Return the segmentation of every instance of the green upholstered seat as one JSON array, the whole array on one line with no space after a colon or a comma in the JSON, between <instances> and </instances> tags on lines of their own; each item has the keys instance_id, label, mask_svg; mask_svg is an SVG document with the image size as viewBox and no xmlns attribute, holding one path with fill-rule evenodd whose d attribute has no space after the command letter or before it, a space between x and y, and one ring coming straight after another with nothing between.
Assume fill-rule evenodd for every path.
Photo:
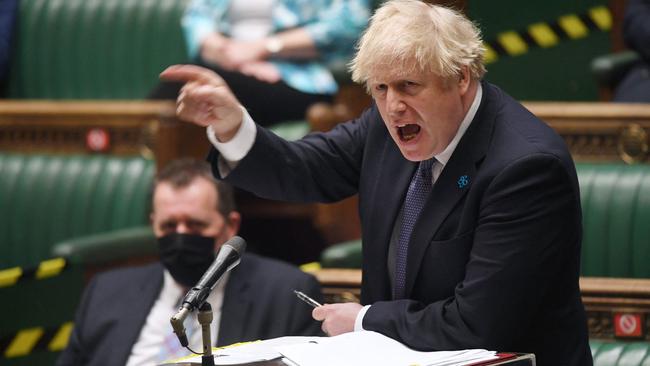
<instances>
[{"instance_id":1,"label":"green upholstered seat","mask_svg":"<svg viewBox=\"0 0 650 366\"><path fill-rule=\"evenodd\" d=\"M583 164L576 164L580 183L584 233L582 252L582 275L587 276L650 278L650 215L650 165L642 164L635 165L615 164Z\"/></svg>"},{"instance_id":2,"label":"green upholstered seat","mask_svg":"<svg viewBox=\"0 0 650 366\"><path fill-rule=\"evenodd\" d=\"M361 240L359 239L336 244L329 247L322 252L320 261L323 268L361 268L362 257L361 246Z\"/></svg>"},{"instance_id":3,"label":"green upholstered seat","mask_svg":"<svg viewBox=\"0 0 650 366\"><path fill-rule=\"evenodd\" d=\"M11 68L8 93L10 98L53 99L143 99L158 81L158 74L169 65L188 61L181 28L180 19L187 0L21 0L19 4L18 25Z\"/></svg>"},{"instance_id":4,"label":"green upholstered seat","mask_svg":"<svg viewBox=\"0 0 650 366\"><path fill-rule=\"evenodd\" d=\"M51 247L58 241L148 224L149 193L154 173L155 165L153 161L139 157L120 157L101 155L40 155L0 153L0 219L3 225L0 235L0 269L15 266L30 266L50 257Z\"/></svg>"},{"instance_id":5,"label":"green upholstered seat","mask_svg":"<svg viewBox=\"0 0 650 366\"><path fill-rule=\"evenodd\" d=\"M650 366L650 342L610 342L594 340L590 340L590 344L592 355L594 359L594 366Z\"/></svg>"},{"instance_id":6,"label":"green upholstered seat","mask_svg":"<svg viewBox=\"0 0 650 366\"><path fill-rule=\"evenodd\" d=\"M157 242L150 224L147 225L115 230L71 239L62 241L56 244L52 249L52 257L59 257L70 258L76 263L82 263L85 265L97 263L103 264L109 262L122 260L128 258L147 256L156 256L158 252Z\"/></svg>"},{"instance_id":7,"label":"green upholstered seat","mask_svg":"<svg viewBox=\"0 0 650 366\"><path fill-rule=\"evenodd\" d=\"M303 120L304 121L287 121L276 124L268 128L277 135L285 139L290 141L297 140L301 138L305 135L310 132L310 126L308 122Z\"/></svg>"}]
</instances>

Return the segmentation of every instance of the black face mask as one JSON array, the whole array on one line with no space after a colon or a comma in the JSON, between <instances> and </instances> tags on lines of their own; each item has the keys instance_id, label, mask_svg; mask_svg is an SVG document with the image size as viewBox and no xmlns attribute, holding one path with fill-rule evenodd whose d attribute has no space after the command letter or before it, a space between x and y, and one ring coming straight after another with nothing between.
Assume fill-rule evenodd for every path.
<instances>
[{"instance_id":1,"label":"black face mask","mask_svg":"<svg viewBox=\"0 0 650 366\"><path fill-rule=\"evenodd\" d=\"M215 243L215 238L191 234L183 234L173 233L157 239L159 246L160 257L164 266L175 280L184 286L191 287L195 285L212 263L215 257L214 247Z\"/></svg>"}]
</instances>

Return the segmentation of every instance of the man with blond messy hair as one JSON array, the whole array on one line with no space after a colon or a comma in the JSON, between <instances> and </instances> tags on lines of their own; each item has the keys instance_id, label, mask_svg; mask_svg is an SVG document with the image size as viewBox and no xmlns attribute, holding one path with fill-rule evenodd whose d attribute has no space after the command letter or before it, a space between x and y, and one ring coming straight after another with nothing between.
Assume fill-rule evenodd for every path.
<instances>
[{"instance_id":1,"label":"man with blond messy hair","mask_svg":"<svg viewBox=\"0 0 650 366\"><path fill-rule=\"evenodd\" d=\"M254 123L217 74L191 66L173 66L161 73L163 78L187 82L177 102L178 117L205 127L214 147L209 156L216 176L263 197L280 200L334 202L358 193L362 226L363 256L362 303L327 304L312 311L329 335L364 329L380 332L421 351L478 348L535 353L539 365L592 365L585 316L578 285L582 231L579 189L574 164L560 136L496 86L481 80L484 73L482 43L478 28L457 11L412 0L386 1L377 11L361 40L351 68L355 82L364 83L375 102L357 119L341 124L329 132L312 134L290 143Z\"/></svg>"}]
</instances>

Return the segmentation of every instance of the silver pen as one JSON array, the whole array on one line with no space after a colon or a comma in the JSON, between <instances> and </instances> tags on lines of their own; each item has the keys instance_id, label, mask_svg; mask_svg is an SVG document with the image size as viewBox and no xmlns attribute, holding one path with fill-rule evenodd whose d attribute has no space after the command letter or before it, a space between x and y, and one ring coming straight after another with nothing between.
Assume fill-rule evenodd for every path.
<instances>
[{"instance_id":1,"label":"silver pen","mask_svg":"<svg viewBox=\"0 0 650 366\"><path fill-rule=\"evenodd\" d=\"M322 305L307 295L300 291L296 290L294 290L294 292L300 300L304 301L304 302L313 307L318 307L322 306Z\"/></svg>"}]
</instances>

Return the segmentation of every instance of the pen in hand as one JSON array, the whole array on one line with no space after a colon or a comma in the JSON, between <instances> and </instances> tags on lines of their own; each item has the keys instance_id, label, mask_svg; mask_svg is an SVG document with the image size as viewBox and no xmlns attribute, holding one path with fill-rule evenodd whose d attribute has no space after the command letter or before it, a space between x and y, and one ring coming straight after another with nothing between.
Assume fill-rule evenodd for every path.
<instances>
[{"instance_id":1,"label":"pen in hand","mask_svg":"<svg viewBox=\"0 0 650 366\"><path fill-rule=\"evenodd\" d=\"M322 305L307 295L300 291L296 290L294 290L294 292L297 296L298 298L314 308L322 306Z\"/></svg>"}]
</instances>

